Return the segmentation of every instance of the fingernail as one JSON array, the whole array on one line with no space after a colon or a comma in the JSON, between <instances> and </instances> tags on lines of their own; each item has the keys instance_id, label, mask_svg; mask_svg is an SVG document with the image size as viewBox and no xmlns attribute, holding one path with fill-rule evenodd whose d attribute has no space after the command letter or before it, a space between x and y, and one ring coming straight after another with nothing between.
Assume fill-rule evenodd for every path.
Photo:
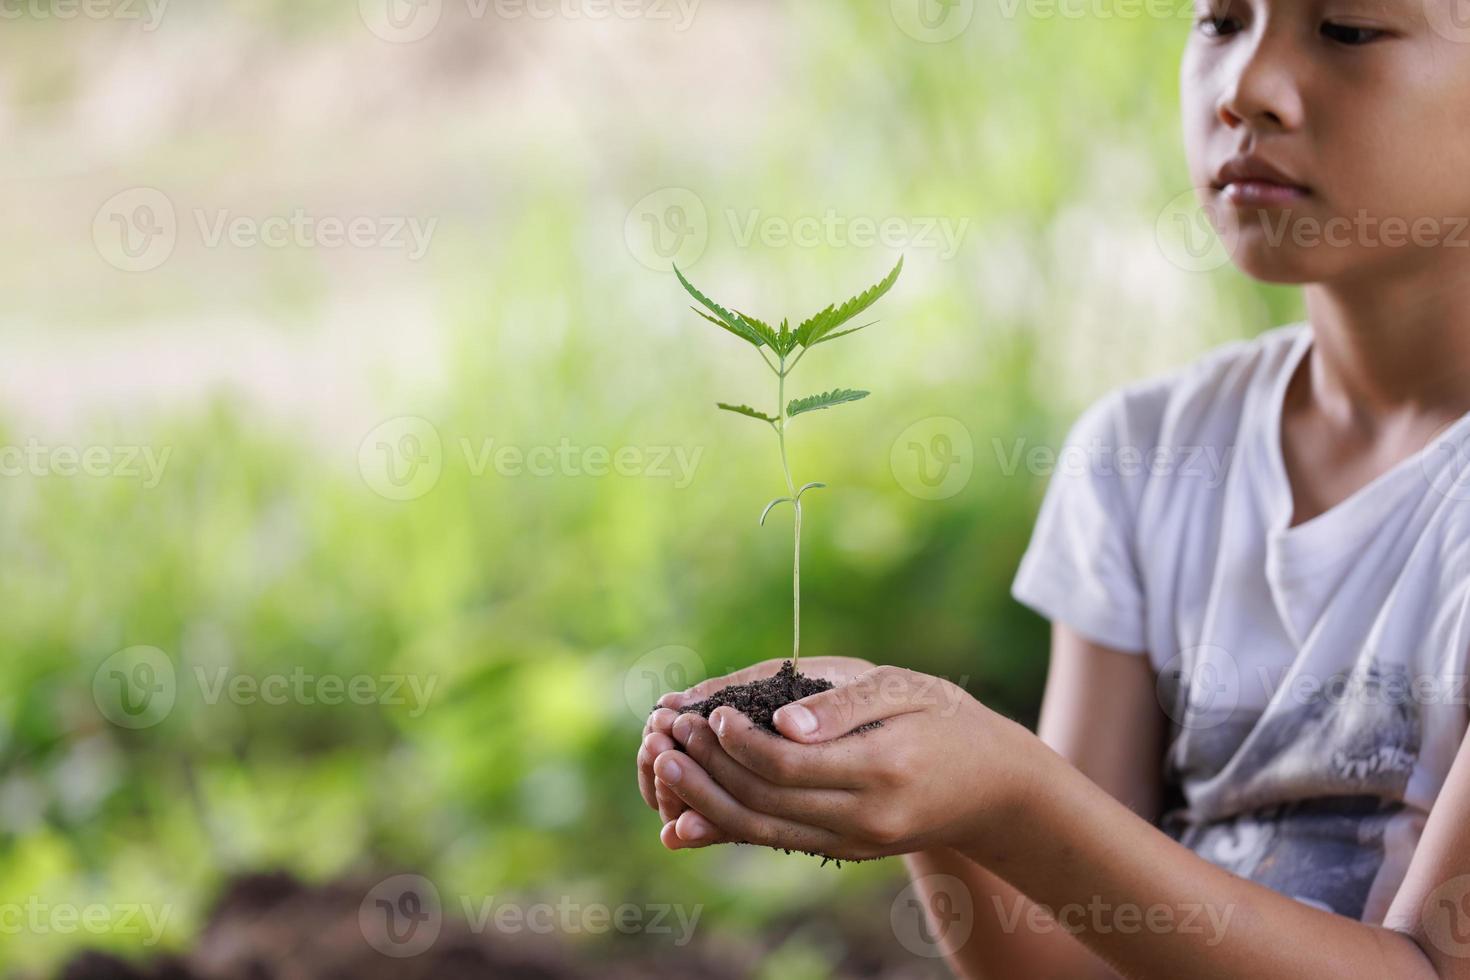
<instances>
[{"instance_id":1,"label":"fingernail","mask_svg":"<svg viewBox=\"0 0 1470 980\"><path fill-rule=\"evenodd\" d=\"M728 714L723 711L717 711L711 716L717 736L723 738L727 726Z\"/></svg>"},{"instance_id":2,"label":"fingernail","mask_svg":"<svg viewBox=\"0 0 1470 980\"><path fill-rule=\"evenodd\" d=\"M672 728L672 732L675 738L681 743L687 743L691 734L692 722L688 715L680 715L673 724Z\"/></svg>"},{"instance_id":3,"label":"fingernail","mask_svg":"<svg viewBox=\"0 0 1470 980\"><path fill-rule=\"evenodd\" d=\"M670 760L661 767L660 777L666 782L671 784L676 783L680 780L682 774L679 765L674 761Z\"/></svg>"},{"instance_id":4,"label":"fingernail","mask_svg":"<svg viewBox=\"0 0 1470 980\"><path fill-rule=\"evenodd\" d=\"M777 713L784 717L788 725L796 730L800 734L807 735L815 731L818 723L814 714L806 707L796 704L791 704L780 709Z\"/></svg>"},{"instance_id":5,"label":"fingernail","mask_svg":"<svg viewBox=\"0 0 1470 980\"><path fill-rule=\"evenodd\" d=\"M685 818L685 832L678 835L686 841L697 841L707 839L713 835L713 829L707 821L697 815L691 815ZM676 825L676 834L679 829Z\"/></svg>"}]
</instances>

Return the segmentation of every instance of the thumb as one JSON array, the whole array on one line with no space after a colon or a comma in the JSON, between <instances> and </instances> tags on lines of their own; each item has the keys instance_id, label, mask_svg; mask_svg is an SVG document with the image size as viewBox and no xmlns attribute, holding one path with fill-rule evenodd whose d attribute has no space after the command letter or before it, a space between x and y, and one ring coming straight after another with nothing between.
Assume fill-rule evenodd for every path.
<instances>
[{"instance_id":1,"label":"thumb","mask_svg":"<svg viewBox=\"0 0 1470 980\"><path fill-rule=\"evenodd\" d=\"M858 675L842 685L783 706L773 714L773 725L790 740L811 744L838 738L864 725L923 709L914 696L920 674L897 667L880 666Z\"/></svg>"}]
</instances>

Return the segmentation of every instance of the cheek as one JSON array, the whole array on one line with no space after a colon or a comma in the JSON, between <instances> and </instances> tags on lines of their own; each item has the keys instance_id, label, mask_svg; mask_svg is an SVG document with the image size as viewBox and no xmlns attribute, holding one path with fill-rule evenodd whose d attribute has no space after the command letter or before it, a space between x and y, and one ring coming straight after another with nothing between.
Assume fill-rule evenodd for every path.
<instances>
[{"instance_id":1,"label":"cheek","mask_svg":"<svg viewBox=\"0 0 1470 980\"><path fill-rule=\"evenodd\" d=\"M1216 81L1209 65L1197 54L1187 51L1181 65L1180 82L1180 100L1181 126L1185 152L1192 181L1197 187L1207 185L1211 181L1209 149L1211 135L1216 125Z\"/></svg>"}]
</instances>

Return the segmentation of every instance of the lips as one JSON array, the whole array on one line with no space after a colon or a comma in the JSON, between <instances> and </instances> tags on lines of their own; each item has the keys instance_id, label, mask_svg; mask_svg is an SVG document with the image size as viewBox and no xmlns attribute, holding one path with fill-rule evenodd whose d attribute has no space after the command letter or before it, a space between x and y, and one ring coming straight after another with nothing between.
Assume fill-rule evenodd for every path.
<instances>
[{"instance_id":1,"label":"lips","mask_svg":"<svg viewBox=\"0 0 1470 980\"><path fill-rule=\"evenodd\" d=\"M1262 157L1255 155L1241 155L1228 160L1219 170L1212 185L1215 190L1220 191L1231 201L1243 204L1282 204L1297 200L1310 194L1310 189L1279 167Z\"/></svg>"}]
</instances>

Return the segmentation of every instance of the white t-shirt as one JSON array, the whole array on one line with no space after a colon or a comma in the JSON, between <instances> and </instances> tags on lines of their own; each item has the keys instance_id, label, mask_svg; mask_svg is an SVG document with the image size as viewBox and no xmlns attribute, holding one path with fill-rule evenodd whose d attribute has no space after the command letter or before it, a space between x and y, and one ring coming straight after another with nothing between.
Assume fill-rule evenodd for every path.
<instances>
[{"instance_id":1,"label":"white t-shirt","mask_svg":"<svg viewBox=\"0 0 1470 980\"><path fill-rule=\"evenodd\" d=\"M1011 592L1017 600L1097 643L1149 655L1171 731L1162 769L1167 793L1161 829L1215 864L1295 898L1364 921L1381 924L1467 728L1467 653L1470 643L1470 414L1442 430L1419 452L1313 520L1288 528L1294 507L1279 442L1286 385L1313 345L1310 327L1301 322L1216 349L1184 369L1115 390L1086 410L1067 438Z\"/></svg>"}]
</instances>

